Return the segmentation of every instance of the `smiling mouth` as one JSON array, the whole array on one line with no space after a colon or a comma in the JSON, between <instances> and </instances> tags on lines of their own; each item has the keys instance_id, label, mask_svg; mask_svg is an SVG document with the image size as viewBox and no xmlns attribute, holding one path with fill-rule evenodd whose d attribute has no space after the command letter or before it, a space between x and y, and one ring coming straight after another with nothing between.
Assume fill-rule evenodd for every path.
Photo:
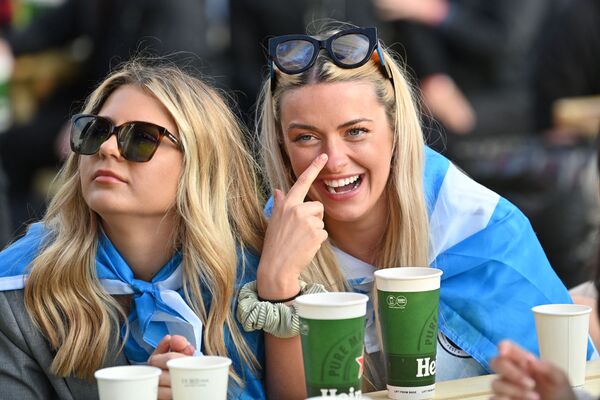
<instances>
[{"instance_id":1,"label":"smiling mouth","mask_svg":"<svg viewBox=\"0 0 600 400\"><path fill-rule=\"evenodd\" d=\"M362 175L355 175L347 178L335 180L323 180L323 181L328 192L334 194L342 194L350 192L357 189L360 185L362 181Z\"/></svg>"}]
</instances>

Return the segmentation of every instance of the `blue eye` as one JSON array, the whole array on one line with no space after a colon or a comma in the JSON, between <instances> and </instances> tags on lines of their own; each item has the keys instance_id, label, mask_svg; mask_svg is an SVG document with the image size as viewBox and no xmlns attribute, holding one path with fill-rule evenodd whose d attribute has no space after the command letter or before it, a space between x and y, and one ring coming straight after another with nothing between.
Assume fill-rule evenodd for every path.
<instances>
[{"instance_id":1,"label":"blue eye","mask_svg":"<svg viewBox=\"0 0 600 400\"><path fill-rule=\"evenodd\" d=\"M312 135L304 134L303 135L299 135L296 137L295 137L293 141L296 142L307 142L312 140L313 138L313 136Z\"/></svg>"},{"instance_id":2,"label":"blue eye","mask_svg":"<svg viewBox=\"0 0 600 400\"><path fill-rule=\"evenodd\" d=\"M361 136L366 133L368 133L368 130L364 128L356 127L357 128L352 128L350 129L346 132L347 136L353 137L357 137Z\"/></svg>"}]
</instances>

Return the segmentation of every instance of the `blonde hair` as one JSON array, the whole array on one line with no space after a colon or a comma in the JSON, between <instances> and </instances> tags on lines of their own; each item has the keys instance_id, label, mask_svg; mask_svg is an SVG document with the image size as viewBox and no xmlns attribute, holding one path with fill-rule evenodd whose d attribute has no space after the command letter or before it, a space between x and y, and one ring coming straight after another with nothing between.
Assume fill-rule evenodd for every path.
<instances>
[{"instance_id":1,"label":"blonde hair","mask_svg":"<svg viewBox=\"0 0 600 400\"><path fill-rule=\"evenodd\" d=\"M381 268L404 266L427 266L428 240L428 222L423 185L424 141L414 94L403 70L387 50L379 45L385 62L391 71L393 83L386 76L375 53L369 62L359 68L343 69L338 67L322 52L311 68L301 74L291 75L275 72L275 86L271 88L272 80L264 82L259 102L257 129L260 135L262 159L271 189L278 188L288 192L295 180L290 161L283 146L280 118L282 96L287 92L303 86L325 82L368 82L373 86L378 100L385 108L389 124L393 133L393 153L391 171L385 192L390 222L381 241L379 253L376 258L376 266ZM305 273L305 277L326 284L330 289L339 290L347 289L347 284L340 270L328 240L323 244ZM340 29L314 36L328 37Z\"/></svg>"},{"instance_id":2,"label":"blonde hair","mask_svg":"<svg viewBox=\"0 0 600 400\"><path fill-rule=\"evenodd\" d=\"M204 325L203 347L206 354L227 355L223 327L228 328L242 362L256 370L259 366L238 328L232 309L239 260L248 250L260 254L265 227L258 196L254 165L244 143L243 130L222 96L213 88L173 66L149 64L135 59L108 76L88 98L83 113L97 113L110 95L122 85L136 85L158 99L167 109L176 123L183 150L183 165L174 207L178 219L173 237L173 252L179 247L183 257L184 288L185 298ZM60 187L50 203L43 221L51 233L51 238L33 262L25 290L25 300L28 311L56 352L51 368L52 372L60 376L92 377L94 371L101 366L118 330L119 320L126 315L115 299L104 291L96 275L95 257L97 248L99 217L84 201L81 189L77 154L71 154L59 174ZM206 290L211 299L210 307L204 304L202 293ZM234 379L241 383L238 373L232 372Z\"/></svg>"}]
</instances>

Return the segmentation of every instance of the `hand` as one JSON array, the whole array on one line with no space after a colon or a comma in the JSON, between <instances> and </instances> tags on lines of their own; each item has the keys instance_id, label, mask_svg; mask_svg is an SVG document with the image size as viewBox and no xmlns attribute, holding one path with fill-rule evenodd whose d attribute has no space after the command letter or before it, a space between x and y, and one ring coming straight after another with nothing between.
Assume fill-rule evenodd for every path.
<instances>
[{"instance_id":1,"label":"hand","mask_svg":"<svg viewBox=\"0 0 600 400\"><path fill-rule=\"evenodd\" d=\"M191 345L185 337L177 335L166 335L158 344L154 351L148 359L148 365L157 367L163 370L159 379L158 400L172 400L171 383L167 362L172 359L188 356L192 356L195 352L195 348Z\"/></svg>"},{"instance_id":2,"label":"hand","mask_svg":"<svg viewBox=\"0 0 600 400\"><path fill-rule=\"evenodd\" d=\"M509 341L502 341L499 346L499 355L491 361L491 367L499 376L492 383L492 389L495 395L492 399L554 400L576 400L565 373L549 363L537 359L531 354Z\"/></svg>"},{"instance_id":3,"label":"hand","mask_svg":"<svg viewBox=\"0 0 600 400\"><path fill-rule=\"evenodd\" d=\"M427 77L422 81L421 86L424 102L434 116L455 134L467 134L471 132L475 126L476 122L476 117L475 112L468 100L460 89L448 75L442 74L434 74Z\"/></svg>"},{"instance_id":4,"label":"hand","mask_svg":"<svg viewBox=\"0 0 600 400\"><path fill-rule=\"evenodd\" d=\"M377 14L383 21L389 21L405 19L430 25L436 25L443 21L447 15L448 11L448 0L375 0L374 3Z\"/></svg>"},{"instance_id":5,"label":"hand","mask_svg":"<svg viewBox=\"0 0 600 400\"><path fill-rule=\"evenodd\" d=\"M277 299L286 298L294 295L299 291L298 280L301 273L311 261L328 235L324 228L323 216L324 212L323 204L316 201L303 202L310 188L320 172L327 162L327 154L320 154L300 176L286 195L279 190L274 190L274 204L271 218L267 229L257 276L257 287L260 297L268 299Z\"/></svg>"}]
</instances>

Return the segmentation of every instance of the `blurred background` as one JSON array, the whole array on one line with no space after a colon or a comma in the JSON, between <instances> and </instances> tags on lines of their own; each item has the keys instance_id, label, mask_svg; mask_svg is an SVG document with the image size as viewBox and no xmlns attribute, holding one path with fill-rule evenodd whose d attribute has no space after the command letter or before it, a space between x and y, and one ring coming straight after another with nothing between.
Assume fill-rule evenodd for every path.
<instances>
[{"instance_id":1,"label":"blurred background","mask_svg":"<svg viewBox=\"0 0 600 400\"><path fill-rule=\"evenodd\" d=\"M267 37L314 30L331 20L346 21L362 26L378 26L380 37L403 61L415 87L419 87L423 121L428 144L454 161L473 178L511 200L527 214L557 274L569 288L591 278L597 264L597 230L600 221L595 151L600 119L600 0L297 0L0 0L0 243L2 247L23 232L23 227L43 215L50 184L68 151L68 121L92 89L113 68L133 55L168 56L172 61L207 77L213 84L232 93L241 116L252 129L253 114L260 83L267 73L265 50Z\"/></svg>"}]
</instances>

